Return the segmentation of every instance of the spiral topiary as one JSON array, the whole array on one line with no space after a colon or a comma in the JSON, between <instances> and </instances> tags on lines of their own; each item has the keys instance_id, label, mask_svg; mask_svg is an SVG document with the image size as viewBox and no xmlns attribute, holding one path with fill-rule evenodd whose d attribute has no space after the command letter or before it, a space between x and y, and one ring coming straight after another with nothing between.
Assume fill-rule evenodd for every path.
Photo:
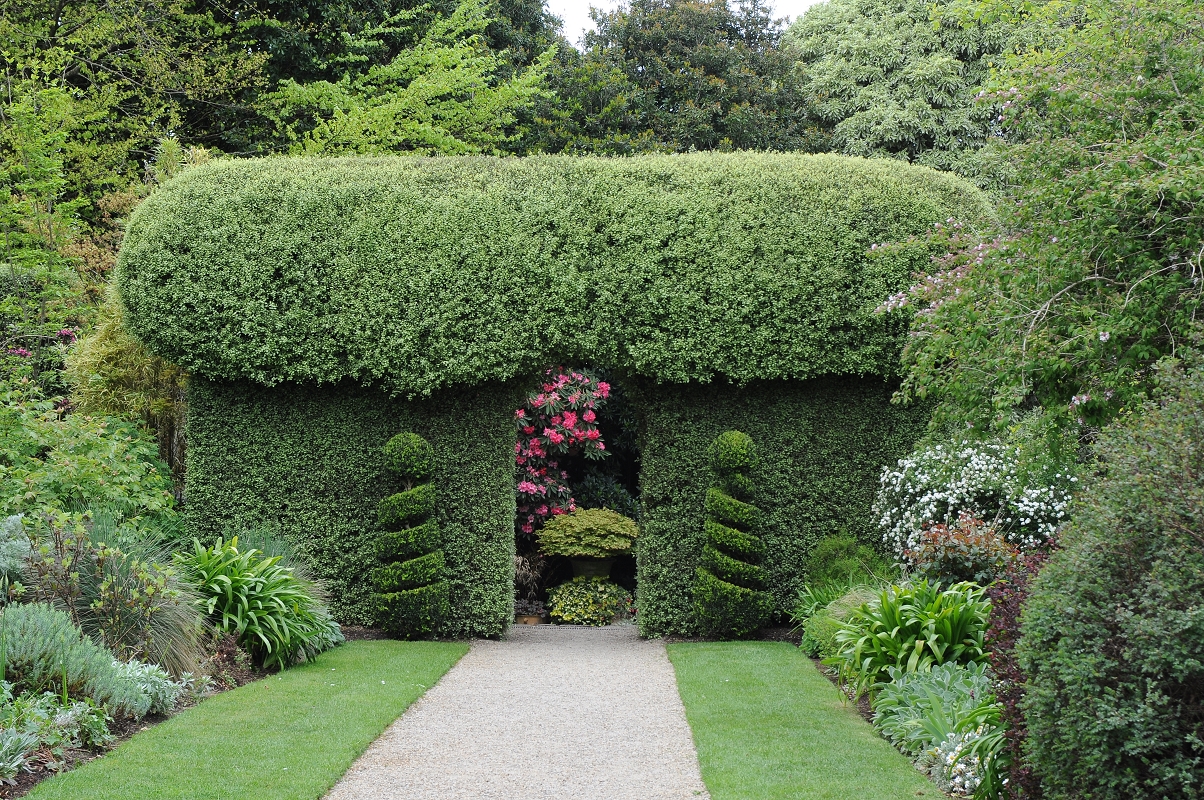
<instances>
[{"instance_id":1,"label":"spiral topiary","mask_svg":"<svg viewBox=\"0 0 1204 800\"><path fill-rule=\"evenodd\" d=\"M738 431L728 431L716 438L708 452L717 484L706 492L706 539L696 577L694 593L695 609L703 634L723 638L744 636L762 626L772 610L772 598L764 589L766 584L764 572L760 565L765 553L765 544L753 533L761 524L760 509L748 502L755 488L749 474L758 463L755 446L750 436Z\"/></svg>"},{"instance_id":2,"label":"spiral topiary","mask_svg":"<svg viewBox=\"0 0 1204 800\"><path fill-rule=\"evenodd\" d=\"M374 602L379 624L392 635L406 639L429 637L437 632L449 611L449 582L443 578L445 563L437 524L434 518L436 494L431 478L434 472L434 450L426 440L414 433L403 433L393 437L384 448L387 469L402 480L404 490L383 499L378 506L379 523L383 531L377 541L377 556L384 565L373 570L373 581L378 590Z\"/></svg>"}]
</instances>

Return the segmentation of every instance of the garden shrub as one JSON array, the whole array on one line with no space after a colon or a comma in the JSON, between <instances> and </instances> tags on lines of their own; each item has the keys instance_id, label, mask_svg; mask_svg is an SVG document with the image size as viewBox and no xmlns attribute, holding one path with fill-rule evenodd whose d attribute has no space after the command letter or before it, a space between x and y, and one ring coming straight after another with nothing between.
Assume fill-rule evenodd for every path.
<instances>
[{"instance_id":1,"label":"garden shrub","mask_svg":"<svg viewBox=\"0 0 1204 800\"><path fill-rule=\"evenodd\" d=\"M920 580L886 587L875 599L861 606L835 636L840 653L827 661L838 668L841 680L852 687L858 695L875 691L879 684L891 680L891 668L910 672L923 671L946 662L981 663L987 660L984 638L990 611L984 588L967 582L944 588L938 583Z\"/></svg>"},{"instance_id":2,"label":"garden shrub","mask_svg":"<svg viewBox=\"0 0 1204 800\"><path fill-rule=\"evenodd\" d=\"M809 586L834 582L847 583L851 578L866 578L874 576L888 576L892 568L879 553L869 546L858 541L845 532L822 540L813 548L807 562L806 575Z\"/></svg>"},{"instance_id":3,"label":"garden shrub","mask_svg":"<svg viewBox=\"0 0 1204 800\"><path fill-rule=\"evenodd\" d=\"M542 526L537 533L540 551L548 555L558 555L574 558L605 558L631 552L640 531L634 521L614 511L606 509L579 509L569 513L556 516Z\"/></svg>"},{"instance_id":4,"label":"garden shrub","mask_svg":"<svg viewBox=\"0 0 1204 800\"><path fill-rule=\"evenodd\" d=\"M378 623L392 635L407 639L427 637L439 631L449 613L448 584L443 575L446 565L443 550L437 549L438 531L434 516L436 505L435 487L431 479L435 470L434 450L426 440L414 433L402 433L391 438L384 448L387 468L402 482L403 490L381 500L379 507L379 522L384 531L377 549L385 565L374 570L372 579L378 591L374 598Z\"/></svg>"},{"instance_id":5,"label":"garden shrub","mask_svg":"<svg viewBox=\"0 0 1204 800\"><path fill-rule=\"evenodd\" d=\"M20 771L24 769L30 757L39 746L38 737L34 734L8 727L2 727L0 731L0 781L8 782L12 781Z\"/></svg>"},{"instance_id":6,"label":"garden shrub","mask_svg":"<svg viewBox=\"0 0 1204 800\"><path fill-rule=\"evenodd\" d=\"M925 444L897 462L897 466L883 468L874 508L887 545L895 555L916 547L925 528L932 523L953 524L964 513L983 520L1021 550L1028 551L1044 545L1067 516L1067 510L1078 482L1074 443L1044 415L1036 411L1021 419L1008 434L982 440L961 438Z\"/></svg>"},{"instance_id":7,"label":"garden shrub","mask_svg":"<svg viewBox=\"0 0 1204 800\"><path fill-rule=\"evenodd\" d=\"M758 463L755 445L749 435L736 431L727 431L716 438L708 452L717 485L707 491L705 502L707 540L697 569L694 597L700 627L706 635L726 637L747 635L765 623L772 610L772 598L765 590L765 572L758 566L764 547L755 534L763 517L757 507L732 495L749 498L754 485L749 475Z\"/></svg>"},{"instance_id":8,"label":"garden shrub","mask_svg":"<svg viewBox=\"0 0 1204 800\"><path fill-rule=\"evenodd\" d=\"M342 634L324 606L316 599L313 587L300 579L292 570L282 565L278 556L268 557L254 549L240 549L236 536L229 541L221 539L208 548L195 540L192 553L179 553L176 560L184 575L200 592L202 606L218 631L233 634L261 665L283 669L313 657L322 651L343 641Z\"/></svg>"},{"instance_id":9,"label":"garden shrub","mask_svg":"<svg viewBox=\"0 0 1204 800\"><path fill-rule=\"evenodd\" d=\"M991 526L967 512L961 512L957 520L951 523L925 524L914 547L904 552L904 559L916 576L948 584L968 580L985 586L1005 575L1009 567L1019 556L1019 551Z\"/></svg>"},{"instance_id":10,"label":"garden shrub","mask_svg":"<svg viewBox=\"0 0 1204 800\"><path fill-rule=\"evenodd\" d=\"M924 405L901 407L890 405L891 382L850 378L829 378L810 381L765 381L741 387L719 382L708 385L673 386L640 382L625 383L644 416L640 480L642 509L637 588L638 624L643 635L699 635L698 620L693 608L695 575L705 543L718 532L706 527L705 498L714 481L707 448L723 431L736 429L747 433L757 442L761 465L751 474L757 482L756 504L763 518L753 546L764 552L761 562L776 617L788 619L806 582L812 552L826 538L845 535L864 543L882 542L876 516L871 513L882 467L910 451L927 424L928 410Z\"/></svg>"},{"instance_id":11,"label":"garden shrub","mask_svg":"<svg viewBox=\"0 0 1204 800\"><path fill-rule=\"evenodd\" d=\"M12 515L0 518L0 581L17 582L21 579L25 562L31 551L29 539L25 532L22 515Z\"/></svg>"},{"instance_id":12,"label":"garden shrub","mask_svg":"<svg viewBox=\"0 0 1204 800\"><path fill-rule=\"evenodd\" d=\"M332 610L343 623L374 624L373 587L364 577L380 560L379 500L396 492L396 480L386 468L383 446L400 429L416 432L433 445L435 464L432 482L439 488L434 520L446 561L450 609L443 635L459 637L498 636L512 619L515 500L514 410L523 396L517 385L492 385L448 391L412 401L391 398L378 390L349 385L323 387L287 385L271 389L246 383L213 382L194 375L189 384L188 502L185 512L191 532L204 540L269 525L282 533L312 573L331 593Z\"/></svg>"},{"instance_id":13,"label":"garden shrub","mask_svg":"<svg viewBox=\"0 0 1204 800\"><path fill-rule=\"evenodd\" d=\"M602 577L579 576L549 590L549 615L557 622L590 626L607 626L631 611L632 596L620 586Z\"/></svg>"},{"instance_id":14,"label":"garden shrub","mask_svg":"<svg viewBox=\"0 0 1204 800\"><path fill-rule=\"evenodd\" d=\"M115 716L142 717L150 707L150 699L118 670L111 653L88 639L71 620L67 614L44 603L8 604L0 612L0 647L3 651L3 679L9 681L16 690L30 692L64 692L75 699L90 699L106 707Z\"/></svg>"},{"instance_id":15,"label":"garden shrub","mask_svg":"<svg viewBox=\"0 0 1204 800\"><path fill-rule=\"evenodd\" d=\"M96 643L112 651L121 660L135 659L159 664L177 676L198 670L205 657L203 638L205 626L197 606L198 594L173 571L171 553L157 540L157 534L117 520L108 512L69 513L48 511L28 516L26 527L33 546L25 566L26 588L31 599L48 601L64 611Z\"/></svg>"},{"instance_id":16,"label":"garden shrub","mask_svg":"<svg viewBox=\"0 0 1204 800\"><path fill-rule=\"evenodd\" d=\"M185 690L185 683L174 681L171 675L157 665L133 660L126 662L115 661L115 669L124 680L133 685L147 698L147 714L166 714L173 710Z\"/></svg>"},{"instance_id":17,"label":"garden shrub","mask_svg":"<svg viewBox=\"0 0 1204 800\"><path fill-rule=\"evenodd\" d=\"M999 705L993 695L993 680L986 663L964 665L949 661L924 671L909 672L892 667L889 671L891 680L880 687L872 703L874 726L900 750L916 759L917 765L929 774L942 792L963 795L973 794L986 780L994 765L974 752L974 746L989 736L997 738L1002 728Z\"/></svg>"},{"instance_id":18,"label":"garden shrub","mask_svg":"<svg viewBox=\"0 0 1204 800\"><path fill-rule=\"evenodd\" d=\"M1187 352L1182 363L1160 361L1157 399L1147 401L1103 431L1096 444L1101 473L1085 485L1071 519L1046 567L1037 575L1023 613L1017 660L1028 678L1023 704L1028 730L1027 749L1030 763L1051 800L1089 796L1101 800L1199 797L1204 789L1204 559L1204 358Z\"/></svg>"},{"instance_id":19,"label":"garden shrub","mask_svg":"<svg viewBox=\"0 0 1204 800\"><path fill-rule=\"evenodd\" d=\"M826 583L817 588L808 585L800 595L800 602L791 620L802 627L800 646L809 656L825 659L837 655L840 649L836 635L854 616L862 606L875 600L881 590L880 586L865 584Z\"/></svg>"},{"instance_id":20,"label":"garden shrub","mask_svg":"<svg viewBox=\"0 0 1204 800\"><path fill-rule=\"evenodd\" d=\"M0 389L0 514L7 515L45 510L74 510L84 507L104 507L120 515L144 515L170 509L174 503L169 469L158 458L158 445L135 425L117 419L76 414L63 415L54 400L42 397L34 389Z\"/></svg>"}]
</instances>

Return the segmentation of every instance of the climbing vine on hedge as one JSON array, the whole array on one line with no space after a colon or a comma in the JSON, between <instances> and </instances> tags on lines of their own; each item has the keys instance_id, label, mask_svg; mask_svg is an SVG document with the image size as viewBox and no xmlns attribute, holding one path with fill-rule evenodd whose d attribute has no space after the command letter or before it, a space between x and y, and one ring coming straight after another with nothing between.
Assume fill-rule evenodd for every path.
<instances>
[{"instance_id":1,"label":"climbing vine on hedge","mask_svg":"<svg viewBox=\"0 0 1204 800\"><path fill-rule=\"evenodd\" d=\"M765 572L759 565L765 554L765 543L754 533L761 523L761 510L748 502L755 489L750 473L757 464L756 449L751 437L738 431L727 431L715 439L708 452L716 483L706 494L706 541L699 566L696 571L695 606L703 633L723 637L747 635L765 623L773 609L772 598L766 590Z\"/></svg>"},{"instance_id":2,"label":"climbing vine on hedge","mask_svg":"<svg viewBox=\"0 0 1204 800\"><path fill-rule=\"evenodd\" d=\"M449 583L444 578L445 560L435 516L436 502L435 486L431 480L435 467L434 450L426 440L414 433L401 433L389 440L384 449L387 469L403 481L403 490L382 499L378 507L379 521L383 531L377 541L377 555L383 565L373 571L373 581L379 590L374 599L379 622L390 634L408 639L429 636L438 631L449 610Z\"/></svg>"}]
</instances>

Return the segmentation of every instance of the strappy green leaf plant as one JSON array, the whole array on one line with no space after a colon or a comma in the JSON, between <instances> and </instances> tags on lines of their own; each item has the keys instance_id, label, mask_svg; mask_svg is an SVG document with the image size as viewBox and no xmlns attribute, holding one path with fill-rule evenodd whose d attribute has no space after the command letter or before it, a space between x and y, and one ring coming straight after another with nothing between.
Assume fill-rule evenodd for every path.
<instances>
[{"instance_id":1,"label":"strappy green leaf plant","mask_svg":"<svg viewBox=\"0 0 1204 800\"><path fill-rule=\"evenodd\" d=\"M850 687L857 696L873 692L876 684L891 680L890 668L908 673L922 671L947 662L968 664L986 662L984 640L991 604L985 598L985 588L970 582L961 582L944 589L939 582L921 581L889 586L874 600L863 605L835 635L839 654L823 662L837 667L841 682Z\"/></svg>"}]
</instances>

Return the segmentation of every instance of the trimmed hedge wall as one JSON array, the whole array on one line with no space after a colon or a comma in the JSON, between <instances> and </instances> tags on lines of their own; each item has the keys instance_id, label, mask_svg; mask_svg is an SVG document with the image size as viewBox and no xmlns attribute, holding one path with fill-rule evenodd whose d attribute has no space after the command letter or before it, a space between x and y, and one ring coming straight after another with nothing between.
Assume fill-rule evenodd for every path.
<instances>
[{"instance_id":1,"label":"trimmed hedge wall","mask_svg":"<svg viewBox=\"0 0 1204 800\"><path fill-rule=\"evenodd\" d=\"M893 386L881 379L825 378L808 381L765 381L738 388L726 383L680 386L645 383L632 386L633 397L643 409L644 444L641 474L641 535L638 545L637 618L643 635L693 635L700 632L693 606L694 582L706 539L705 512L712 475L707 448L721 432L734 429L747 433L756 443L761 462L750 474L763 520L757 532L765 547L763 564L777 615L788 615L806 578L806 562L813 544L842 528L880 549L882 538L870 512L881 468L907 453L926 427L929 411L920 405L902 408L888 404Z\"/></svg>"},{"instance_id":2,"label":"trimmed hedge wall","mask_svg":"<svg viewBox=\"0 0 1204 800\"><path fill-rule=\"evenodd\" d=\"M142 202L131 218L116 273L130 330L156 354L209 379L331 383L349 379L407 396L426 395L442 387L509 380L566 360L602 364L616 371L671 382L805 378L828 374L893 374L905 322L872 310L929 263L924 248L902 248L871 260L872 243L906 239L951 216L975 221L992 213L982 193L956 177L895 161L798 154L709 153L628 158L404 158L220 160L185 173Z\"/></svg>"},{"instance_id":3,"label":"trimmed hedge wall","mask_svg":"<svg viewBox=\"0 0 1204 800\"><path fill-rule=\"evenodd\" d=\"M391 399L383 392L348 384L322 387L280 386L271 389L244 382L218 382L195 376L190 382L186 512L193 533L204 538L263 525L279 526L331 590L333 612L342 623L373 623L371 570L377 563L378 502L396 490L396 478L388 473L383 445L399 430L415 431L433 445L435 454L436 520L446 561L444 577L450 582L450 615L443 636L497 636L510 623L512 613L515 494L513 412L523 397L520 387L496 384L445 392L415 403Z\"/></svg>"}]
</instances>

